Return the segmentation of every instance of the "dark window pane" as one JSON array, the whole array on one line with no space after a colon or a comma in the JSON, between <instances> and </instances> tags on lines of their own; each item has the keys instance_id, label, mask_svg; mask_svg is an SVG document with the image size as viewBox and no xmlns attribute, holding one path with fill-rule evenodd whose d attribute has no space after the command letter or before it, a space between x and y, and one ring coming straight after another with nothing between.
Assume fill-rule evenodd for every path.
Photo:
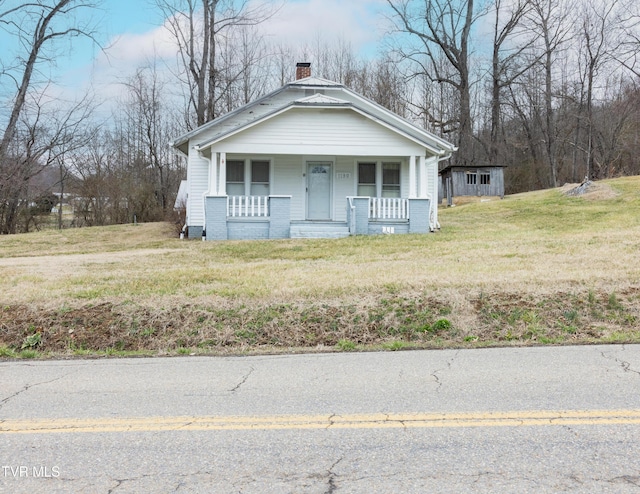
<instances>
[{"instance_id":1,"label":"dark window pane","mask_svg":"<svg viewBox=\"0 0 640 494\"><path fill-rule=\"evenodd\" d=\"M400 165L396 163L384 163L383 166L383 186L388 185L400 185Z\"/></svg>"},{"instance_id":2,"label":"dark window pane","mask_svg":"<svg viewBox=\"0 0 640 494\"><path fill-rule=\"evenodd\" d=\"M366 184L375 184L376 180L376 167L375 163L358 163L358 183L363 185Z\"/></svg>"},{"instance_id":3,"label":"dark window pane","mask_svg":"<svg viewBox=\"0 0 640 494\"><path fill-rule=\"evenodd\" d=\"M226 178L227 182L236 183L244 183L244 161L227 161L226 168Z\"/></svg>"},{"instance_id":4,"label":"dark window pane","mask_svg":"<svg viewBox=\"0 0 640 494\"><path fill-rule=\"evenodd\" d=\"M269 184L269 161L251 161L252 169L251 183Z\"/></svg>"}]
</instances>

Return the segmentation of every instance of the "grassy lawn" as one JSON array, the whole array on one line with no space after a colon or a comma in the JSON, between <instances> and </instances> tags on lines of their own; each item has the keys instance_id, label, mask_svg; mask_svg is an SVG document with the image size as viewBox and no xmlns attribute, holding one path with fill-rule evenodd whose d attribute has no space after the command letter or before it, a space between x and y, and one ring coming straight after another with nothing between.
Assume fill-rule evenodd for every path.
<instances>
[{"instance_id":1,"label":"grassy lawn","mask_svg":"<svg viewBox=\"0 0 640 494\"><path fill-rule=\"evenodd\" d=\"M640 176L602 182L586 197L567 197L558 189L510 196L500 201L469 203L440 211L441 231L435 234L362 237L328 240L237 241L221 243L177 240L174 227L163 224L130 225L46 232L0 237L0 357L149 354L201 354L495 346L504 345L640 342Z\"/></svg>"}]
</instances>

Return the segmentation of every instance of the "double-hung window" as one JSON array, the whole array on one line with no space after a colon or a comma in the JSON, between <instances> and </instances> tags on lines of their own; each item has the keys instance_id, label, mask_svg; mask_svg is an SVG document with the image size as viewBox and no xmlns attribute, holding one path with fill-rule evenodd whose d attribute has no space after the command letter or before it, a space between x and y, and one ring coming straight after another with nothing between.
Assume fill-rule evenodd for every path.
<instances>
[{"instance_id":1,"label":"double-hung window","mask_svg":"<svg viewBox=\"0 0 640 494\"><path fill-rule=\"evenodd\" d=\"M245 195L245 162L240 160L228 160L226 164L226 193L230 196L241 196Z\"/></svg>"},{"instance_id":2,"label":"double-hung window","mask_svg":"<svg viewBox=\"0 0 640 494\"><path fill-rule=\"evenodd\" d=\"M401 196L400 173L401 167L399 163L362 162L358 164L358 185L357 194L358 196L399 198Z\"/></svg>"},{"instance_id":3,"label":"double-hung window","mask_svg":"<svg viewBox=\"0 0 640 494\"><path fill-rule=\"evenodd\" d=\"M251 178L250 195L257 196L264 196L269 195L270 191L269 176L269 161L261 160L253 160L251 163Z\"/></svg>"},{"instance_id":4,"label":"double-hung window","mask_svg":"<svg viewBox=\"0 0 640 494\"><path fill-rule=\"evenodd\" d=\"M400 163L382 163L382 197L396 198L400 197Z\"/></svg>"},{"instance_id":5,"label":"double-hung window","mask_svg":"<svg viewBox=\"0 0 640 494\"><path fill-rule=\"evenodd\" d=\"M358 188L357 195L364 197L377 197L376 178L376 163L358 163Z\"/></svg>"},{"instance_id":6,"label":"double-hung window","mask_svg":"<svg viewBox=\"0 0 640 494\"><path fill-rule=\"evenodd\" d=\"M266 160L252 160L248 163L243 160L227 160L226 169L226 187L227 195L232 196L265 196L270 194L270 161Z\"/></svg>"}]
</instances>

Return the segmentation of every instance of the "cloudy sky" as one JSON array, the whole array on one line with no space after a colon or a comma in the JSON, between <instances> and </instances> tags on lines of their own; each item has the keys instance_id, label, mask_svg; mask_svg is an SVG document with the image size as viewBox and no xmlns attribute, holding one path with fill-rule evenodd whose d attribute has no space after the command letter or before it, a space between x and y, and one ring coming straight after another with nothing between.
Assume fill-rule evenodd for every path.
<instances>
[{"instance_id":1,"label":"cloudy sky","mask_svg":"<svg viewBox=\"0 0 640 494\"><path fill-rule=\"evenodd\" d=\"M162 26L165 20L151 0L105 0L98 16L103 43L106 49L102 51L87 41L80 46L74 41L73 51L67 60L59 59L58 64L59 80L64 86L73 87L83 80L92 79L97 86L111 85L131 73L154 57L168 60L174 58L176 50L167 31ZM354 50L366 56L375 54L379 41L383 35L381 11L384 7L385 0L286 0L281 9L261 27L269 39L275 43L293 46L311 44L319 37L327 41L338 38L349 41Z\"/></svg>"}]
</instances>

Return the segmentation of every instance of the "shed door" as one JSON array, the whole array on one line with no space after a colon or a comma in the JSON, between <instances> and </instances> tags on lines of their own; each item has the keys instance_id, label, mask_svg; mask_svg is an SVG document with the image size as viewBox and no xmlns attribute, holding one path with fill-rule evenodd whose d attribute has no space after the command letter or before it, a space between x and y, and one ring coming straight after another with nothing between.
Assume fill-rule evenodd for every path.
<instances>
[{"instance_id":1,"label":"shed door","mask_svg":"<svg viewBox=\"0 0 640 494\"><path fill-rule=\"evenodd\" d=\"M307 219L314 220L331 220L331 180L332 162L307 162Z\"/></svg>"}]
</instances>

